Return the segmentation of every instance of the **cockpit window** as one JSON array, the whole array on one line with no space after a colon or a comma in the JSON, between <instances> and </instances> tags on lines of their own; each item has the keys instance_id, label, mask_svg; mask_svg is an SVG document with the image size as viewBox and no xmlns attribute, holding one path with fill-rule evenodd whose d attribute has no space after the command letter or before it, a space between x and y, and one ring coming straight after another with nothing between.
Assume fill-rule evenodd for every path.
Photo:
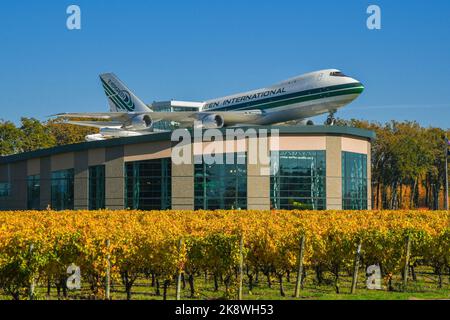
<instances>
[{"instance_id":1,"label":"cockpit window","mask_svg":"<svg viewBox=\"0 0 450 320\"><path fill-rule=\"evenodd\" d=\"M335 71L337 72L332 72L331 71L330 76L343 77L347 77L345 74L339 71Z\"/></svg>"}]
</instances>

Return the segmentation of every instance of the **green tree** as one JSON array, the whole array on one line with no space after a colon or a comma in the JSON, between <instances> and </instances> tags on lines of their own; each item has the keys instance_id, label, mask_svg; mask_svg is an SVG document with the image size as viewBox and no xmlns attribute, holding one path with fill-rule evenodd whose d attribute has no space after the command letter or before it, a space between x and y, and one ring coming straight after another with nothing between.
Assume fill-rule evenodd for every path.
<instances>
[{"instance_id":1,"label":"green tree","mask_svg":"<svg viewBox=\"0 0 450 320\"><path fill-rule=\"evenodd\" d=\"M85 141L85 136L90 134L94 134L99 132L97 128L81 126L78 126L66 123L60 120L49 120L45 125L49 132L54 138L57 145L64 145L78 143Z\"/></svg>"},{"instance_id":2,"label":"green tree","mask_svg":"<svg viewBox=\"0 0 450 320\"><path fill-rule=\"evenodd\" d=\"M17 128L12 122L8 121L0 120L0 155L5 156L21 152L22 150L22 142L23 134L20 129Z\"/></svg>"},{"instance_id":3,"label":"green tree","mask_svg":"<svg viewBox=\"0 0 450 320\"><path fill-rule=\"evenodd\" d=\"M22 125L20 129L23 133L23 140L22 148L24 152L33 151L38 149L42 149L52 147L56 145L56 140L51 134L47 127L38 120L33 118L21 118L21 123Z\"/></svg>"}]
</instances>

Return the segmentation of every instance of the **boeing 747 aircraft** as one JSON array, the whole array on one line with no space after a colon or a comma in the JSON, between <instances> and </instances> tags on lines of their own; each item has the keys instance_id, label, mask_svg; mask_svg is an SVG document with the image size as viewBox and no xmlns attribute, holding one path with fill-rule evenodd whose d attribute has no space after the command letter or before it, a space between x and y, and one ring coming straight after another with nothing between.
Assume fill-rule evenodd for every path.
<instances>
[{"instance_id":1,"label":"boeing 747 aircraft","mask_svg":"<svg viewBox=\"0 0 450 320\"><path fill-rule=\"evenodd\" d=\"M218 128L243 125L267 125L293 121L300 121L319 115L329 113L326 124L333 125L335 121L334 115L338 109L352 102L363 92L364 87L359 81L352 78L335 69L329 69L306 74L286 80L268 87L198 103L199 111L156 112L144 103L131 91L112 73L102 74L100 78L110 105L110 112L100 113L62 113L55 116L73 124L100 128L100 134L86 136L86 141L93 141L111 138L142 135L154 132L154 124L159 121L170 121L179 123L181 127Z\"/></svg>"}]
</instances>

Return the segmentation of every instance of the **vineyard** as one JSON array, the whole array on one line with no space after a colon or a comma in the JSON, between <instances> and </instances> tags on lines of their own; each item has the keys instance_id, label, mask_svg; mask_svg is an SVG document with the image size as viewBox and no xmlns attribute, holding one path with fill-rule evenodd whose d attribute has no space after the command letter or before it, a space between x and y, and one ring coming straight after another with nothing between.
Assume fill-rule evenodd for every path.
<instances>
[{"instance_id":1,"label":"vineyard","mask_svg":"<svg viewBox=\"0 0 450 320\"><path fill-rule=\"evenodd\" d=\"M364 288L367 266L377 265L381 273L381 290L392 292L406 290L418 279L419 270L428 270L435 287L448 293L450 261L450 213L445 211L196 211L122 211L46 211L0 212L0 296L6 299L44 298L56 290L60 298L67 297L68 267L72 265L79 267L83 288L77 296L81 299L99 299L110 298L110 292L121 287L127 299L131 299L139 286L145 285L153 290L155 295L169 299L174 290L183 298L208 298L202 291L205 282L210 281L213 290L222 298L234 299L249 294L260 286L275 287L280 297L293 295L290 289L297 281L297 291L303 290L306 283L329 286L337 293L350 292L351 286L346 279L359 271L355 288Z\"/></svg>"}]
</instances>

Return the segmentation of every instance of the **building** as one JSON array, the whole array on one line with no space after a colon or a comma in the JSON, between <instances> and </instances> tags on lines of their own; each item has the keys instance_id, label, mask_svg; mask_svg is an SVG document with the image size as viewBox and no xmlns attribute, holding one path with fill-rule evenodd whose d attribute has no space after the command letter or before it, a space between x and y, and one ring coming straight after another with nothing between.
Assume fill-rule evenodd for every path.
<instances>
[{"instance_id":1,"label":"building","mask_svg":"<svg viewBox=\"0 0 450 320\"><path fill-rule=\"evenodd\" d=\"M236 140L228 143L231 147L224 149L228 157L234 160L234 164L207 164L196 152L199 148L206 152L206 146L219 142L201 142L189 140L185 146L198 163L176 164L171 156L178 143L171 141L171 131L142 136L81 143L9 156L0 158L0 210L46 209L50 207L56 210L69 209L121 209L125 208L144 209L267 209L271 208L292 209L371 209L371 185L370 154L371 142L375 137L373 132L356 128L332 126L281 126L276 127L253 127L254 130L264 129L270 133L267 137L258 132L258 136L244 138L245 143L241 144ZM267 147L269 162L249 161L249 147L253 141ZM278 130L277 143L273 143L275 136L272 130Z\"/></svg>"},{"instance_id":2,"label":"building","mask_svg":"<svg viewBox=\"0 0 450 320\"><path fill-rule=\"evenodd\" d=\"M199 102L195 102L181 101L169 100L171 101L154 102L149 106L153 111L158 112L187 112L191 111L195 112L199 112L203 105L203 103ZM168 121L160 121L156 123L155 122L154 127L155 131L161 131L172 130L177 127L177 123Z\"/></svg>"}]
</instances>

